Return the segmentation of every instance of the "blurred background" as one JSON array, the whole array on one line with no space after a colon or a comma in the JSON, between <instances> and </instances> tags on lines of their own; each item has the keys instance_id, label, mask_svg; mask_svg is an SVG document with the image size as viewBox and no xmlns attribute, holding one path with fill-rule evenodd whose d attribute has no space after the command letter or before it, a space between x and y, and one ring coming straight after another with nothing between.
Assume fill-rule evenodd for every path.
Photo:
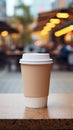
<instances>
[{"instance_id":1,"label":"blurred background","mask_svg":"<svg viewBox=\"0 0 73 130\"><path fill-rule=\"evenodd\" d=\"M72 93L73 91L73 0L46 0L48 1L42 0L36 0L38 1L32 0L0 0L0 93L22 93L23 91L23 87L21 76L19 60L22 56L23 53L49 53L54 62L53 65L52 73L51 74L50 93Z\"/></svg>"}]
</instances>

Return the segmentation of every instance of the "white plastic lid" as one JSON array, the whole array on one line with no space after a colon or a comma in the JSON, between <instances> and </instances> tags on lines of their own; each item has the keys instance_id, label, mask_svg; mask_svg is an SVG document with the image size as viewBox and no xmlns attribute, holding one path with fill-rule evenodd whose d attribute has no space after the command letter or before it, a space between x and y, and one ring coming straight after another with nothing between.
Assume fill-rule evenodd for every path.
<instances>
[{"instance_id":1,"label":"white plastic lid","mask_svg":"<svg viewBox=\"0 0 73 130\"><path fill-rule=\"evenodd\" d=\"M42 64L45 63L43 64L48 63L53 63L53 61L54 60L50 59L50 55L47 53L24 53L22 57L22 60L21 58L19 63L24 64Z\"/></svg>"}]
</instances>

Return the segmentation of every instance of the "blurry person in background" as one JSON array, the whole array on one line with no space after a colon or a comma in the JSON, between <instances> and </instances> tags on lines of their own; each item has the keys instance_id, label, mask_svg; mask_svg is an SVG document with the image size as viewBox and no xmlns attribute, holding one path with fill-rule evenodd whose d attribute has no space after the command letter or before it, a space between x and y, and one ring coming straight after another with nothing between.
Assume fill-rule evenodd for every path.
<instances>
[{"instance_id":1,"label":"blurry person in background","mask_svg":"<svg viewBox=\"0 0 73 130\"><path fill-rule=\"evenodd\" d=\"M6 61L6 57L5 52L6 48L4 44L5 43L0 43L0 68L1 70L4 69Z\"/></svg>"},{"instance_id":2,"label":"blurry person in background","mask_svg":"<svg viewBox=\"0 0 73 130\"><path fill-rule=\"evenodd\" d=\"M9 49L11 51L15 51L16 49L16 47L14 43L12 44L11 45Z\"/></svg>"},{"instance_id":3,"label":"blurry person in background","mask_svg":"<svg viewBox=\"0 0 73 130\"><path fill-rule=\"evenodd\" d=\"M69 51L67 45L61 42L60 43L60 39L59 41L56 45L53 41L51 41L46 45L42 46L46 48L46 52L50 53L51 57L51 59L52 57L55 63L55 60L58 65L59 65L60 69L62 69L68 65L68 57Z\"/></svg>"},{"instance_id":4,"label":"blurry person in background","mask_svg":"<svg viewBox=\"0 0 73 130\"><path fill-rule=\"evenodd\" d=\"M61 70L62 69L65 67L67 67L68 63L68 56L69 52L67 48L67 44L66 46L65 44L60 42L56 48L56 49L51 52L51 54L55 56L58 64L59 64Z\"/></svg>"},{"instance_id":5,"label":"blurry person in background","mask_svg":"<svg viewBox=\"0 0 73 130\"><path fill-rule=\"evenodd\" d=\"M73 70L73 44L69 45L67 45L67 49L69 53L68 56L68 68L69 70Z\"/></svg>"},{"instance_id":6,"label":"blurry person in background","mask_svg":"<svg viewBox=\"0 0 73 130\"><path fill-rule=\"evenodd\" d=\"M19 44L18 42L17 49L17 50L22 51L24 51L24 44L20 42Z\"/></svg>"},{"instance_id":7,"label":"blurry person in background","mask_svg":"<svg viewBox=\"0 0 73 130\"><path fill-rule=\"evenodd\" d=\"M47 53L51 53L51 52L55 47L55 45L53 41L49 41L49 43L47 44L43 44L42 47L45 48L45 52Z\"/></svg>"},{"instance_id":8,"label":"blurry person in background","mask_svg":"<svg viewBox=\"0 0 73 130\"><path fill-rule=\"evenodd\" d=\"M7 65L9 73L11 71L20 71L19 60L21 58L23 51L23 46L20 45L22 44L18 44L14 42L10 44L10 47L9 45L6 52L7 58Z\"/></svg>"}]
</instances>

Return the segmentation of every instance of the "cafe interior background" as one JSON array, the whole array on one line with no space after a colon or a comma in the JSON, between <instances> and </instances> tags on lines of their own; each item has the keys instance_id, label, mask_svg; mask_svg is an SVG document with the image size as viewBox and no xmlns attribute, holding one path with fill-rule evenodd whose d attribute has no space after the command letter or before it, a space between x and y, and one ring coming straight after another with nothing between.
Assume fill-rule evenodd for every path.
<instances>
[{"instance_id":1,"label":"cafe interior background","mask_svg":"<svg viewBox=\"0 0 73 130\"><path fill-rule=\"evenodd\" d=\"M20 67L19 60L22 56L23 53L49 53L54 62L53 65L51 76L50 87L50 93L72 93L73 91L73 40L73 0L47 0L45 3L45 0L36 0L38 1L32 0L15 0L17 1L9 0L0 0L0 93L22 93L23 91L22 85L21 71Z\"/></svg>"}]
</instances>

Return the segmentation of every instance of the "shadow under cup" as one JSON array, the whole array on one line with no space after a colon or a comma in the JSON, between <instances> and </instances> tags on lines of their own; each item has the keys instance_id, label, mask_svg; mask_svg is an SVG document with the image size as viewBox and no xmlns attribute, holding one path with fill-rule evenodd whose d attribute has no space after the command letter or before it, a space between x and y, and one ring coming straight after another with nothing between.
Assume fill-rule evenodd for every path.
<instances>
[{"instance_id":1,"label":"shadow under cup","mask_svg":"<svg viewBox=\"0 0 73 130\"><path fill-rule=\"evenodd\" d=\"M23 62L25 63L21 63L21 70L23 83L24 91L25 102L25 106L33 108L37 108L46 107L47 105L47 101L49 93L50 79L51 72L52 66L52 62L46 62L38 63L40 62L34 63L35 62L31 63L32 62L27 63Z\"/></svg>"}]
</instances>

